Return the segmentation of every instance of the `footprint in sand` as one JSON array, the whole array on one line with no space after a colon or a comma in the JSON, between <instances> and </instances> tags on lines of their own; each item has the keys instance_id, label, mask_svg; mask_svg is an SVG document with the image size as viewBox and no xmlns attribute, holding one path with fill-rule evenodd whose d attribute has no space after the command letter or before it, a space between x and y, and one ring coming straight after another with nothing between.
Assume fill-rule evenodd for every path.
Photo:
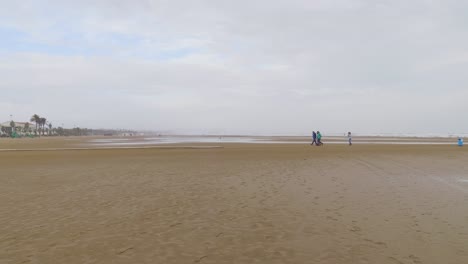
<instances>
[{"instance_id":1,"label":"footprint in sand","mask_svg":"<svg viewBox=\"0 0 468 264\"><path fill-rule=\"evenodd\" d=\"M203 259L207 257L206 255L204 256L203 256L194 261L196 263L200 263Z\"/></svg>"},{"instance_id":2,"label":"footprint in sand","mask_svg":"<svg viewBox=\"0 0 468 264\"><path fill-rule=\"evenodd\" d=\"M363 240L372 244L380 247L385 247L386 249L387 245L385 242L370 240L372 239L365 239Z\"/></svg>"},{"instance_id":3,"label":"footprint in sand","mask_svg":"<svg viewBox=\"0 0 468 264\"><path fill-rule=\"evenodd\" d=\"M412 263L419 264L423 262L419 259L419 258L414 255L410 255L409 258L414 262Z\"/></svg>"},{"instance_id":4,"label":"footprint in sand","mask_svg":"<svg viewBox=\"0 0 468 264\"><path fill-rule=\"evenodd\" d=\"M405 264L405 263L394 257L388 257L388 259L397 264Z\"/></svg>"},{"instance_id":5,"label":"footprint in sand","mask_svg":"<svg viewBox=\"0 0 468 264\"><path fill-rule=\"evenodd\" d=\"M129 248L124 249L118 252L118 255L120 255L132 250L133 250L133 247L129 247Z\"/></svg>"}]
</instances>

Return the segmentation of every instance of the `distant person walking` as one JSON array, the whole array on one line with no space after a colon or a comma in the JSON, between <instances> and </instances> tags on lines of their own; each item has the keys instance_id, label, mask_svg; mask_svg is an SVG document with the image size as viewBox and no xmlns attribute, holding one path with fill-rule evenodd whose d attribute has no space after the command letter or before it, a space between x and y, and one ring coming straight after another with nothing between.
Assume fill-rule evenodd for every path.
<instances>
[{"instance_id":1,"label":"distant person walking","mask_svg":"<svg viewBox=\"0 0 468 264\"><path fill-rule=\"evenodd\" d=\"M350 147L352 144L352 137L351 132L348 132L348 141Z\"/></svg>"},{"instance_id":2,"label":"distant person walking","mask_svg":"<svg viewBox=\"0 0 468 264\"><path fill-rule=\"evenodd\" d=\"M313 144L317 145L317 135L315 131L313 131L312 134L312 141L311 145L315 145Z\"/></svg>"},{"instance_id":3,"label":"distant person walking","mask_svg":"<svg viewBox=\"0 0 468 264\"><path fill-rule=\"evenodd\" d=\"M316 135L317 137L317 144L316 142L317 146L319 146L323 145L322 140L321 142L322 136L321 134L318 130Z\"/></svg>"},{"instance_id":4,"label":"distant person walking","mask_svg":"<svg viewBox=\"0 0 468 264\"><path fill-rule=\"evenodd\" d=\"M464 142L463 143L463 138L459 137L458 140L458 146L462 147Z\"/></svg>"}]
</instances>

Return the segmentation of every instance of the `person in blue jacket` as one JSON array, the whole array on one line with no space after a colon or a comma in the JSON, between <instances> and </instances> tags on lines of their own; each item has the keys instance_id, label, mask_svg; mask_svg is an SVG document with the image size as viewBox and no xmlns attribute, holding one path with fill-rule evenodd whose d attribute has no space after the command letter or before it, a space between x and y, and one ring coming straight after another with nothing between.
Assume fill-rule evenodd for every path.
<instances>
[{"instance_id":1,"label":"person in blue jacket","mask_svg":"<svg viewBox=\"0 0 468 264\"><path fill-rule=\"evenodd\" d=\"M315 145L313 144L317 145L317 135L315 131L313 131L312 134L312 141L311 145Z\"/></svg>"}]
</instances>

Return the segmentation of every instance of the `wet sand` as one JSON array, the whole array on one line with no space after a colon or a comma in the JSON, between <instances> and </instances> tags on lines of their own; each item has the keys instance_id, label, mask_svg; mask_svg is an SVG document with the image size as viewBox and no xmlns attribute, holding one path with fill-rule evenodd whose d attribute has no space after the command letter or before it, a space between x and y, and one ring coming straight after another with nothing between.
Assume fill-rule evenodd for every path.
<instances>
[{"instance_id":1,"label":"wet sand","mask_svg":"<svg viewBox=\"0 0 468 264\"><path fill-rule=\"evenodd\" d=\"M346 145L326 145L321 147L293 144L224 144L223 148L205 149L133 149L0 152L0 263L340 263L441 263L452 264L468 263L468 149L454 146ZM62 139L34 140L26 141L2 141L2 148L10 148L9 144L23 148L73 146L81 140L66 141Z\"/></svg>"}]
</instances>

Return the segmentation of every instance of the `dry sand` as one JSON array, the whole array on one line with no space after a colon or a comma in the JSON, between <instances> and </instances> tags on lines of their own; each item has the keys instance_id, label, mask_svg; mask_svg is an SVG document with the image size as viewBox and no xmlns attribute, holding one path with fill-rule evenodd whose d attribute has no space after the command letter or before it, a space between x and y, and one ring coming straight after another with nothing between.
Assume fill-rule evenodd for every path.
<instances>
[{"instance_id":1,"label":"dry sand","mask_svg":"<svg viewBox=\"0 0 468 264\"><path fill-rule=\"evenodd\" d=\"M0 152L0 263L331 263L403 263L468 264L468 149L451 146L329 145L314 147L308 145L252 144L227 144L221 149L150 149L8 152ZM54 140L17 141L24 148L70 146L69 142ZM2 149L17 145L4 139Z\"/></svg>"}]
</instances>

